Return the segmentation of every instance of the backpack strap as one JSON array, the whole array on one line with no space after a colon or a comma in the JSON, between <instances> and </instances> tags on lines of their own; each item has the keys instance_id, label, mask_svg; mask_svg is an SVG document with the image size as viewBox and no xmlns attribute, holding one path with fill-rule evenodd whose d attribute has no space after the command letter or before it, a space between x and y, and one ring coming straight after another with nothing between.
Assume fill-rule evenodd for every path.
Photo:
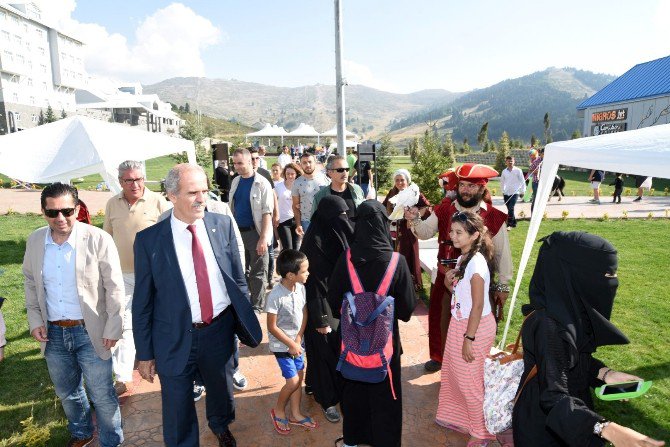
<instances>
[{"instance_id":1,"label":"backpack strap","mask_svg":"<svg viewBox=\"0 0 670 447\"><path fill-rule=\"evenodd\" d=\"M399 258L399 253L393 251L391 259L384 275L376 291L377 295L383 296L387 295L389 288L397 267Z\"/></svg>"},{"instance_id":2,"label":"backpack strap","mask_svg":"<svg viewBox=\"0 0 670 447\"><path fill-rule=\"evenodd\" d=\"M348 247L346 251L346 256L348 272L353 294L359 294L364 292L361 282L353 264L351 261L351 251Z\"/></svg>"},{"instance_id":3,"label":"backpack strap","mask_svg":"<svg viewBox=\"0 0 670 447\"><path fill-rule=\"evenodd\" d=\"M394 302L394 298L388 295L383 302L372 312L364 322L358 322L354 317L353 321L357 326L364 327L369 326L382 312ZM347 292L346 297L349 302L349 304L355 318L355 315L356 309L353 295Z\"/></svg>"}]
</instances>

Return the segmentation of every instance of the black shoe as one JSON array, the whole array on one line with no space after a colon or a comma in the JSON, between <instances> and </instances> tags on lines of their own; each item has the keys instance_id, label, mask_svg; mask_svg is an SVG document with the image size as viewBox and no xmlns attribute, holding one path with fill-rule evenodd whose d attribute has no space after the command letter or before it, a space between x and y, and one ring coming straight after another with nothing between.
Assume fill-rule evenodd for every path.
<instances>
[{"instance_id":1,"label":"black shoe","mask_svg":"<svg viewBox=\"0 0 670 447\"><path fill-rule=\"evenodd\" d=\"M642 198L643 197L639 196L637 198L632 201L634 202L638 202L642 200Z\"/></svg>"},{"instance_id":2,"label":"black shoe","mask_svg":"<svg viewBox=\"0 0 670 447\"><path fill-rule=\"evenodd\" d=\"M432 359L430 360L424 364L424 369L429 372L436 372L441 370L441 363L433 360Z\"/></svg>"},{"instance_id":3,"label":"black shoe","mask_svg":"<svg viewBox=\"0 0 670 447\"><path fill-rule=\"evenodd\" d=\"M219 447L236 447L236 440L228 428L224 433L221 433L215 434L219 444Z\"/></svg>"},{"instance_id":4,"label":"black shoe","mask_svg":"<svg viewBox=\"0 0 670 447\"><path fill-rule=\"evenodd\" d=\"M326 418L329 422L334 423L340 422L341 416L336 406L332 406L325 409L323 410Z\"/></svg>"}]
</instances>

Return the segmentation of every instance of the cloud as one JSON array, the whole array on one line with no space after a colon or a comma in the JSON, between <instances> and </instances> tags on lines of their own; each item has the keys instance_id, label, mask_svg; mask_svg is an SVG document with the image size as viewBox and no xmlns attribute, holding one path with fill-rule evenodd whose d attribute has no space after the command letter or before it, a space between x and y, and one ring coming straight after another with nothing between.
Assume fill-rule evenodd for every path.
<instances>
[{"instance_id":1,"label":"cloud","mask_svg":"<svg viewBox=\"0 0 670 447\"><path fill-rule=\"evenodd\" d=\"M389 92L399 92L402 90L394 83L380 78L374 75L372 71L368 66L349 60L344 59L343 62L343 75L349 85L358 84Z\"/></svg>"},{"instance_id":2,"label":"cloud","mask_svg":"<svg viewBox=\"0 0 670 447\"><path fill-rule=\"evenodd\" d=\"M125 36L118 33L110 33L103 26L92 23L83 23L73 20L70 16L75 4L75 0L60 0L72 8L59 11L58 25L63 31L84 42L84 58L86 68L89 74L125 81L139 81L143 83L151 83L172 77L185 76L205 76L205 68L201 53L205 48L220 43L225 36L210 20L197 14L190 8L180 3L173 3L145 18L137 27L134 38L130 43ZM50 0L43 3L50 4Z\"/></svg>"}]
</instances>

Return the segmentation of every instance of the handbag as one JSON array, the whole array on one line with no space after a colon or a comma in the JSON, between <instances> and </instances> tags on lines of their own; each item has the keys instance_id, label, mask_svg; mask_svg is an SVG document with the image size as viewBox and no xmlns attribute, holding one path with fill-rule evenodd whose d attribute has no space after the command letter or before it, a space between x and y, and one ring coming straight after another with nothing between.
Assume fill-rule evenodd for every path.
<instances>
[{"instance_id":1,"label":"handbag","mask_svg":"<svg viewBox=\"0 0 670 447\"><path fill-rule=\"evenodd\" d=\"M519 389L519 382L524 371L523 352L519 348L523 324L534 311L525 317L515 343L507 347L512 352L500 351L485 358L484 373L484 384L485 388L483 408L486 429L493 434L498 434L512 427L512 414L514 405L524 387L537 373L537 368L535 364Z\"/></svg>"}]
</instances>

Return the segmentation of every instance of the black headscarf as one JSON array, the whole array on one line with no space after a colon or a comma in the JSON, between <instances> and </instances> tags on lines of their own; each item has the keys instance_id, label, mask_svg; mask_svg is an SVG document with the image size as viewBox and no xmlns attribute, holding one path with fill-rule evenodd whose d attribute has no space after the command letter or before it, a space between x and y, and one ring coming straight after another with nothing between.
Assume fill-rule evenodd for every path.
<instances>
[{"instance_id":1,"label":"black headscarf","mask_svg":"<svg viewBox=\"0 0 670 447\"><path fill-rule=\"evenodd\" d=\"M354 234L353 226L346 214L348 208L346 203L340 196L328 195L321 200L311 218L310 224L302 242L301 249L309 258L324 260L331 260L330 264L334 265L340 253L349 246Z\"/></svg>"},{"instance_id":2,"label":"black headscarf","mask_svg":"<svg viewBox=\"0 0 670 447\"><path fill-rule=\"evenodd\" d=\"M365 201L357 208L355 221L356 225L354 233L354 243L351 248L351 255L352 263L356 266L380 259L388 259L393 251L393 243L390 232L390 225L386 208L379 201L370 199Z\"/></svg>"},{"instance_id":3,"label":"black headscarf","mask_svg":"<svg viewBox=\"0 0 670 447\"><path fill-rule=\"evenodd\" d=\"M627 337L609 321L619 280L614 276L617 270L617 250L606 240L598 236L583 232L555 232L543 240L529 288L530 303L535 309L545 308L547 315L559 324L561 338L566 341L571 348L570 365L574 366L579 353L591 353L599 346L629 343Z\"/></svg>"}]
</instances>

